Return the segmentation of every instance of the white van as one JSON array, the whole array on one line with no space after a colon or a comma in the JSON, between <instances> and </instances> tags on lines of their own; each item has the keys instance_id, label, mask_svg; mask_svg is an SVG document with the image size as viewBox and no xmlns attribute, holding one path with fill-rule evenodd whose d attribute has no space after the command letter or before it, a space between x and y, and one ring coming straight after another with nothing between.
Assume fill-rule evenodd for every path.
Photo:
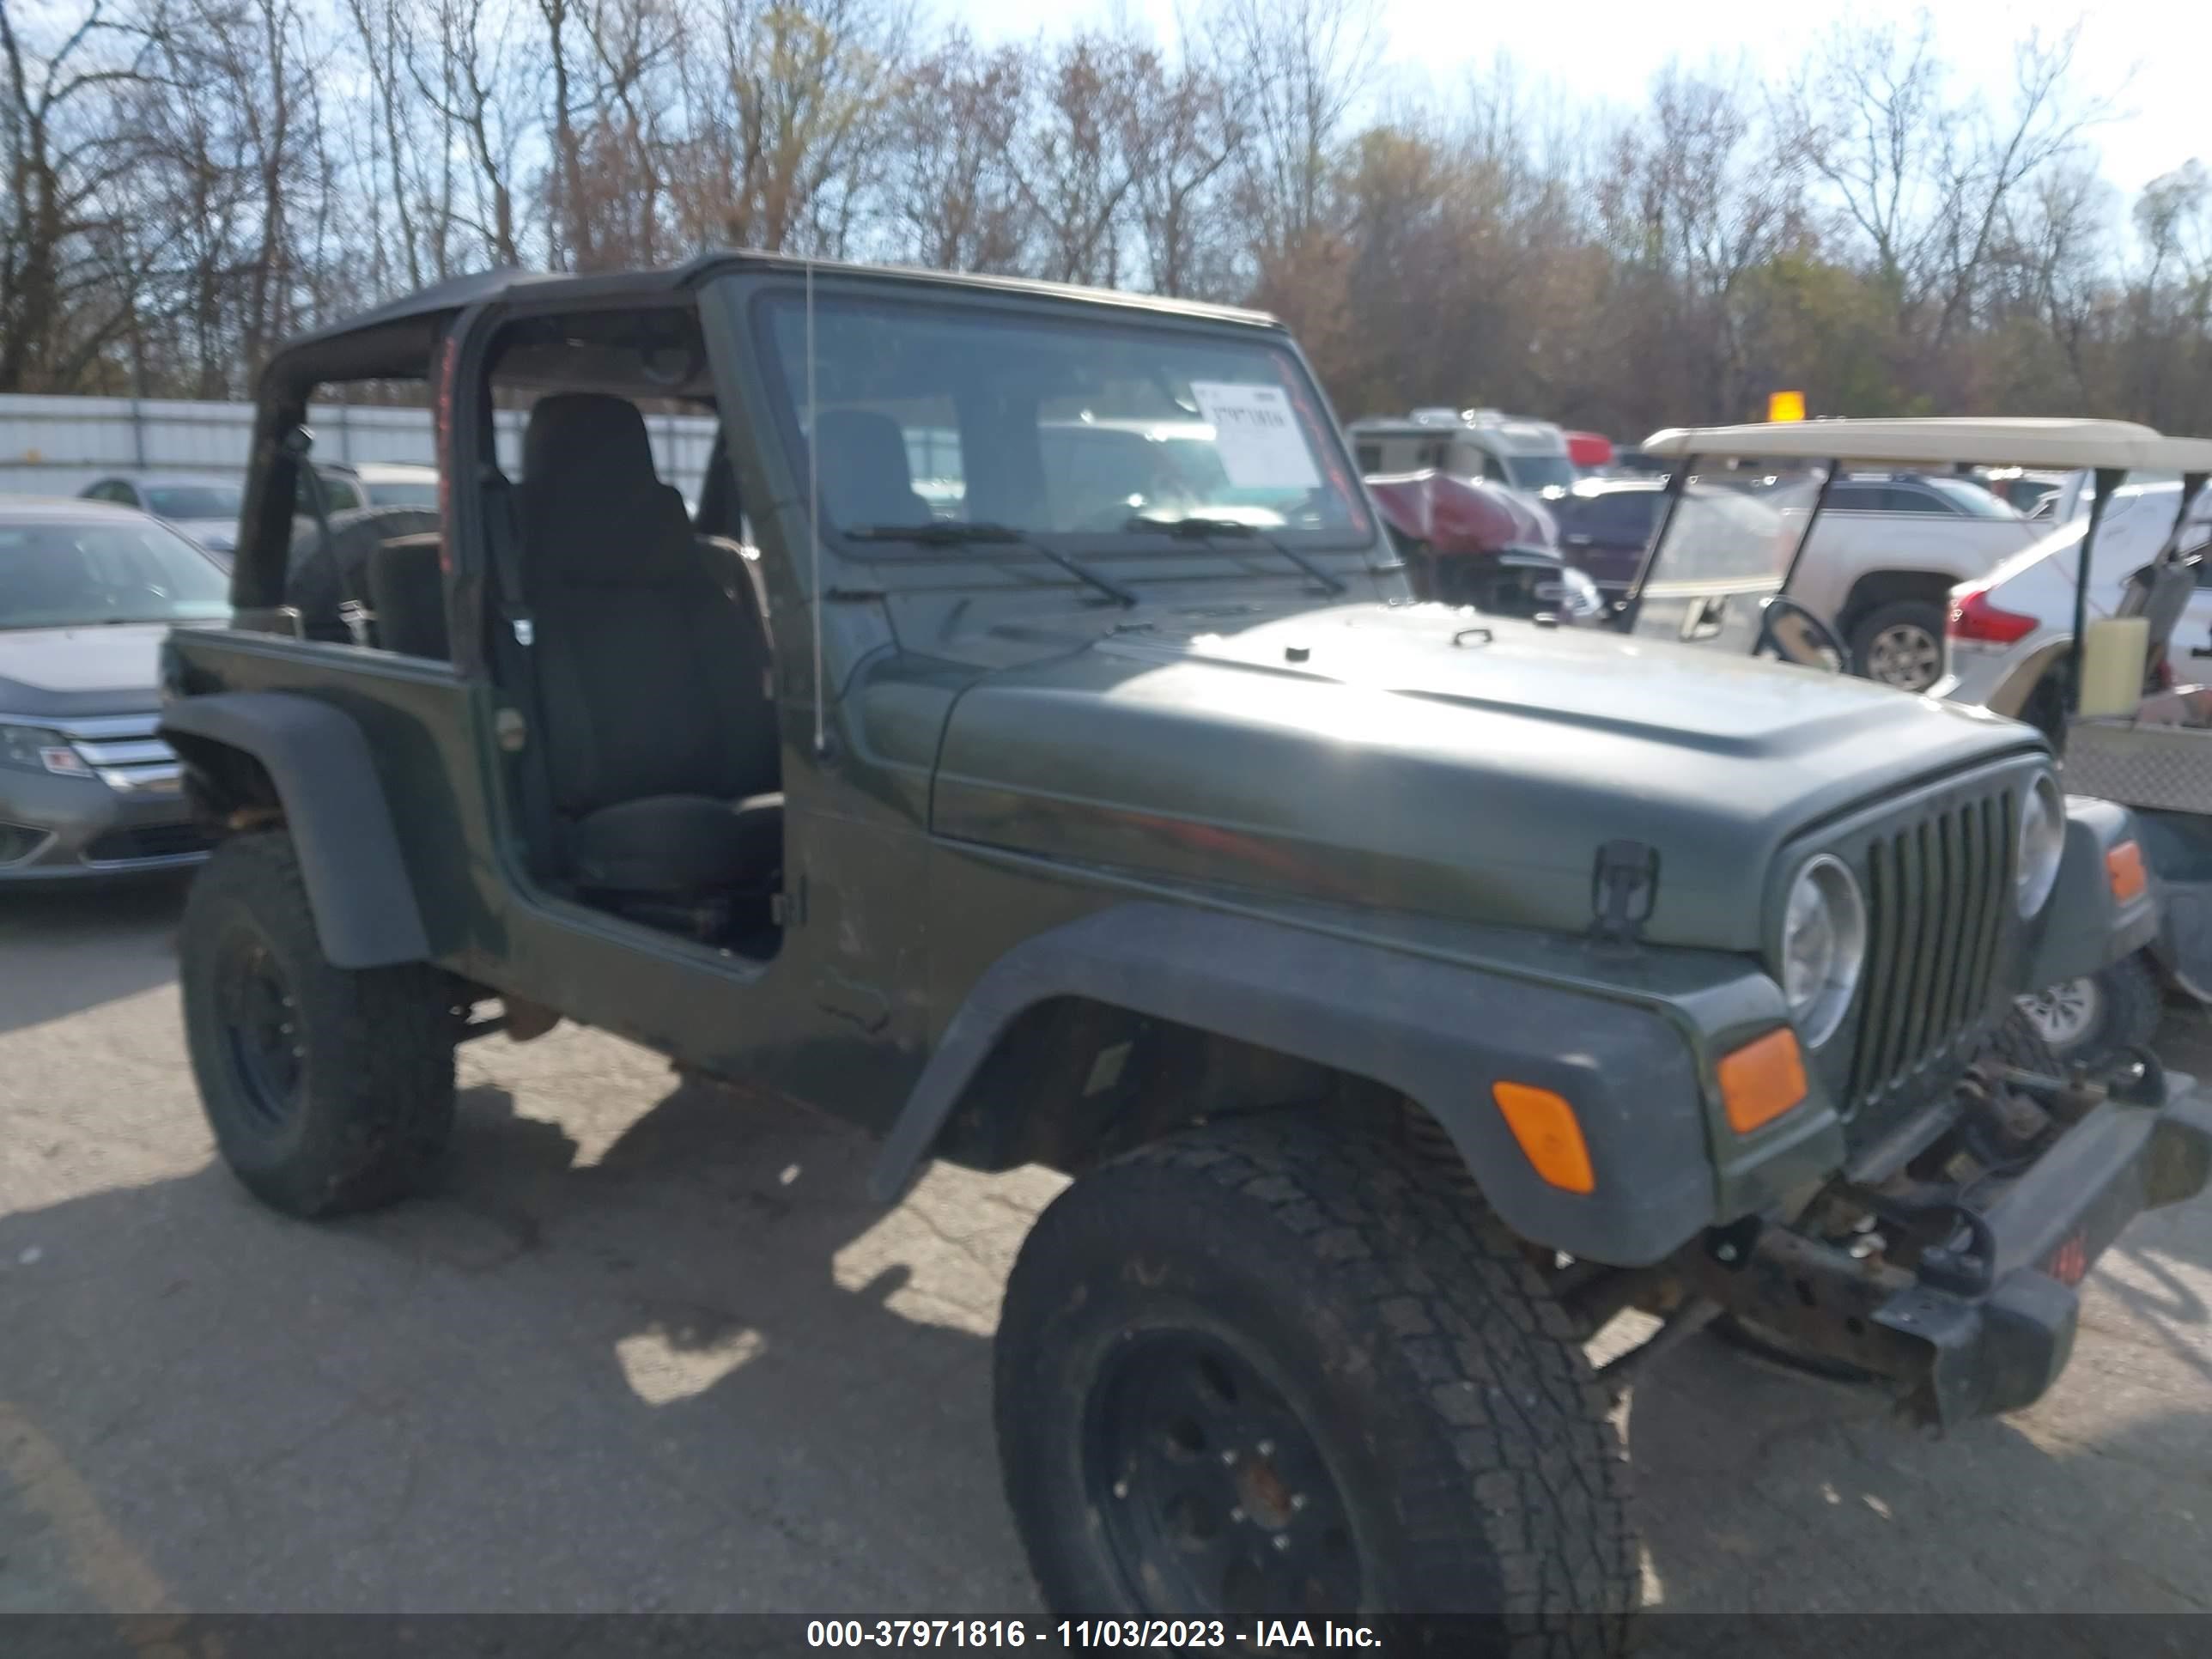
<instances>
[{"instance_id":1,"label":"white van","mask_svg":"<svg viewBox=\"0 0 2212 1659\"><path fill-rule=\"evenodd\" d=\"M1363 476L1436 471L1452 477L1498 483L1534 499L1556 501L1572 489L1580 476L1570 456L1564 429L1553 422L1482 409L1460 410L1433 408L1415 410L1405 417L1370 417L1352 422L1349 428Z\"/></svg>"}]
</instances>

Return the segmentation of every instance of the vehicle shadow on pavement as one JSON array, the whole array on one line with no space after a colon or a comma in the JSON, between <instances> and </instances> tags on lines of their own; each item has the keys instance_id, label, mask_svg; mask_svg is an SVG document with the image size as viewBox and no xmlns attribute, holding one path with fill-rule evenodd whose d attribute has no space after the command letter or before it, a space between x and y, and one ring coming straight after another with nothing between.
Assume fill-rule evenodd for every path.
<instances>
[{"instance_id":1,"label":"vehicle shadow on pavement","mask_svg":"<svg viewBox=\"0 0 2212 1659\"><path fill-rule=\"evenodd\" d=\"M168 982L175 975L174 933L190 880L190 872L103 884L72 883L0 887L0 1034L53 1020Z\"/></svg>"},{"instance_id":2,"label":"vehicle shadow on pavement","mask_svg":"<svg viewBox=\"0 0 2212 1659\"><path fill-rule=\"evenodd\" d=\"M989 1328L1005 1265L926 1226L906 1234L864 1192L871 1142L810 1115L679 1087L587 1163L561 1126L519 1114L501 1090L469 1090L439 1192L380 1215L313 1227L258 1208L220 1167L0 1219L0 1610L782 1610L830 1614L1030 1610L1034 1597L1000 1496L990 1420Z\"/></svg>"},{"instance_id":3,"label":"vehicle shadow on pavement","mask_svg":"<svg viewBox=\"0 0 2212 1659\"><path fill-rule=\"evenodd\" d=\"M1033 1612L1035 1597L1000 1498L992 1429L989 1329L1022 1226L1058 1183L1037 1171L992 1180L940 1167L888 1215L865 1192L874 1143L816 1115L685 1085L604 1132L590 1110L555 1123L490 1086L465 1091L452 1157L434 1194L380 1215L312 1228L256 1206L219 1166L0 1219L0 1610L781 1610L832 1616ZM1759 1369L1716 1343L1686 1344L1638 1389L1629 1414L1653 1589L1664 1607L1711 1612L2175 1608L2197 1605L2212 1524L2212 1418L2175 1408L2133 1315L2126 1339L2090 1333L2058 1396L2020 1424L1978 1424L1937 1444L1885 1425L1865 1400Z\"/></svg>"}]
</instances>

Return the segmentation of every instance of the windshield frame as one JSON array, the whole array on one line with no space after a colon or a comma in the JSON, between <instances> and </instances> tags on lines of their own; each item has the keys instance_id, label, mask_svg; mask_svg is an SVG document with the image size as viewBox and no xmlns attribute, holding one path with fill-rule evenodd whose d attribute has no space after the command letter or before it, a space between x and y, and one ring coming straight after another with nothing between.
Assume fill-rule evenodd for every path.
<instances>
[{"instance_id":1,"label":"windshield frame","mask_svg":"<svg viewBox=\"0 0 2212 1659\"><path fill-rule=\"evenodd\" d=\"M1182 335L1199 343L1234 344L1274 357L1325 489L1341 496L1350 524L1320 530L1285 526L1268 533L1294 540L1303 552L1395 564L1376 552L1382 532L1346 437L1310 365L1285 330L1267 322L1188 313L1132 300L1124 307L1047 295L1009 293L982 295L824 278L816 281L817 312L843 306L988 324L994 322L1164 342ZM779 315L805 301L805 287L793 278L763 283L744 297L746 331L772 428L796 486L802 512L809 483L806 439L799 426L804 365L788 365L776 330ZM1188 557L1211 551L1227 558L1242 543L1215 546L1165 533L1171 521L1164 520L1162 532L1014 526L1024 537L1041 538L1093 562ZM890 536L855 537L831 518L824 504L819 531L821 546L841 559L876 566L942 565L950 561L1002 561L1009 550L992 544L916 545ZM1203 417L1160 416L1163 427ZM1059 422L1041 418L1040 433Z\"/></svg>"}]
</instances>

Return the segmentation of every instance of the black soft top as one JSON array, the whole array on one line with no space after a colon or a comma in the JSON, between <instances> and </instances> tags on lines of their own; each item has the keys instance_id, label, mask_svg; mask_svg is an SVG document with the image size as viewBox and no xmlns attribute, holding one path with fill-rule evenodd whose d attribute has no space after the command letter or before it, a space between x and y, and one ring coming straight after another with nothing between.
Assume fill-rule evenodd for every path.
<instances>
[{"instance_id":1,"label":"black soft top","mask_svg":"<svg viewBox=\"0 0 2212 1659\"><path fill-rule=\"evenodd\" d=\"M901 267L802 259L795 256L750 252L711 252L677 266L576 276L507 268L461 276L434 284L325 329L292 338L280 347L265 372L264 390L303 398L321 382L373 379L415 379L425 376L434 342L454 317L471 307L527 291L532 300L589 304L627 294L645 296L670 293L738 270L799 275L811 264L817 275L1077 300L1132 309L1267 326L1279 326L1267 313L1123 292L1005 277L957 274Z\"/></svg>"}]
</instances>

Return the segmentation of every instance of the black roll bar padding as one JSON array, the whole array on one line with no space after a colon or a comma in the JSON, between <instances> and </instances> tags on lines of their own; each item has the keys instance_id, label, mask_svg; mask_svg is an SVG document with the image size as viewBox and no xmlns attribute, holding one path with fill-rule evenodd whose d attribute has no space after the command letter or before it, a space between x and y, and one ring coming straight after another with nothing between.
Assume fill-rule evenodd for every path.
<instances>
[{"instance_id":1,"label":"black roll bar padding","mask_svg":"<svg viewBox=\"0 0 2212 1659\"><path fill-rule=\"evenodd\" d=\"M2068 654L2069 674L2063 690L2063 714L2068 720L2078 712L2081 676L2086 623L2087 592L2095 539L2111 498L2126 476L2124 469L2096 469L2091 511L2077 558L2072 636ZM2062 720L2060 736L2063 750L2063 724Z\"/></svg>"}]
</instances>

